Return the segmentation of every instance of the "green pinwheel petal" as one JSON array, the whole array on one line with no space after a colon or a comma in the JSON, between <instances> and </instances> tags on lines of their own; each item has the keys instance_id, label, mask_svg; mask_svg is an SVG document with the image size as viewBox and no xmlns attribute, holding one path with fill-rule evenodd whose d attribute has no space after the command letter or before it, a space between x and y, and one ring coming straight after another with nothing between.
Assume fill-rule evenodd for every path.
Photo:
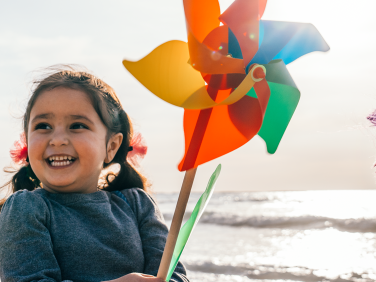
<instances>
[{"instance_id":1,"label":"green pinwheel petal","mask_svg":"<svg viewBox=\"0 0 376 282\"><path fill-rule=\"evenodd\" d=\"M207 187L205 191L200 198L195 207L191 215L191 216L181 229L178 235L177 241L174 250L171 262L169 267L168 274L166 280L168 282L170 279L174 271L180 257L189 238L192 231L199 220L205 208L209 201L214 190L214 185L220 173L221 169L221 165L219 164L214 172L211 176L208 183Z\"/></svg>"},{"instance_id":2,"label":"green pinwheel petal","mask_svg":"<svg viewBox=\"0 0 376 282\"><path fill-rule=\"evenodd\" d=\"M258 97L254 88L253 86L247 93L246 95L254 98L258 99Z\"/></svg>"},{"instance_id":3,"label":"green pinwheel petal","mask_svg":"<svg viewBox=\"0 0 376 282\"><path fill-rule=\"evenodd\" d=\"M264 65L266 69L266 77L270 90L270 97L261 128L257 134L266 142L268 154L274 154L290 121L300 99L300 93L282 60L272 60L269 64ZM255 90L253 87L246 95L251 97L258 98Z\"/></svg>"},{"instance_id":4,"label":"green pinwheel petal","mask_svg":"<svg viewBox=\"0 0 376 282\"><path fill-rule=\"evenodd\" d=\"M282 137L291 119L299 101L300 97L300 93L298 89L294 87L287 85L270 82L268 81L269 86L270 90L270 97L268 105L266 110L265 115L262 126L258 134L266 143L268 153L272 154L276 151Z\"/></svg>"}]
</instances>

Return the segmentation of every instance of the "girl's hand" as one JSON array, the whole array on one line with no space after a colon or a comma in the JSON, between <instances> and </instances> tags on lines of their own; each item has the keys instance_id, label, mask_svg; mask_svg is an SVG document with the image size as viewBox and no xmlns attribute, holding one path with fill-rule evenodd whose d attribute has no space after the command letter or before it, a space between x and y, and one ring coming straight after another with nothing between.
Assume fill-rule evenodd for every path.
<instances>
[{"instance_id":1,"label":"girl's hand","mask_svg":"<svg viewBox=\"0 0 376 282\"><path fill-rule=\"evenodd\" d=\"M139 273L131 273L116 279L108 281L102 281L105 282L165 282L163 279L155 277L155 276Z\"/></svg>"}]
</instances>

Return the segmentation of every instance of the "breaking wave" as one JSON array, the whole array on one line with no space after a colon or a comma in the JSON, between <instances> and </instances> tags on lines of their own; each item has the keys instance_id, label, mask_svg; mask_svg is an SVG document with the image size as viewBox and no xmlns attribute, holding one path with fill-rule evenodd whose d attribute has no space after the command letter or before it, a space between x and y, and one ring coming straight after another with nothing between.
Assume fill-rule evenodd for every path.
<instances>
[{"instance_id":1,"label":"breaking wave","mask_svg":"<svg viewBox=\"0 0 376 282\"><path fill-rule=\"evenodd\" d=\"M211 212L205 212L200 219L200 224L212 224L237 227L270 228L281 228L304 229L314 229L335 228L342 231L355 232L376 232L376 218L359 218L341 219L326 217L314 216L284 217L251 216L249 217L230 214L223 214ZM166 220L171 220L173 214L165 214L164 216ZM191 213L186 213L184 219L186 220L190 217Z\"/></svg>"},{"instance_id":2,"label":"breaking wave","mask_svg":"<svg viewBox=\"0 0 376 282\"><path fill-rule=\"evenodd\" d=\"M190 271L205 273L209 273L213 275L218 275L222 274L227 275L238 275L245 276L251 279L283 280L303 281L307 282L326 281L339 282L356 281L359 279L364 282L373 281L373 274L363 273L361 274L350 272L340 276L333 276L333 274L326 273L318 270L310 269L303 267L280 267L270 266L230 265L219 265L209 261L201 262L184 261L183 263L187 268Z\"/></svg>"}]
</instances>

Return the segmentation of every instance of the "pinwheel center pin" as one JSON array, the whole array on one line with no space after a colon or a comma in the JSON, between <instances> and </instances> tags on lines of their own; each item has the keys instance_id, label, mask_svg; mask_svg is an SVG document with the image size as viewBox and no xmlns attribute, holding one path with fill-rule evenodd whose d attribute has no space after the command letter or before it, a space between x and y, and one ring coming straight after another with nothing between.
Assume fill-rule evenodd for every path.
<instances>
[{"instance_id":1,"label":"pinwheel center pin","mask_svg":"<svg viewBox=\"0 0 376 282\"><path fill-rule=\"evenodd\" d=\"M252 78L255 82L259 82L265 78L266 76L266 69L265 67L261 65L254 64L249 67L250 71L249 71Z\"/></svg>"}]
</instances>

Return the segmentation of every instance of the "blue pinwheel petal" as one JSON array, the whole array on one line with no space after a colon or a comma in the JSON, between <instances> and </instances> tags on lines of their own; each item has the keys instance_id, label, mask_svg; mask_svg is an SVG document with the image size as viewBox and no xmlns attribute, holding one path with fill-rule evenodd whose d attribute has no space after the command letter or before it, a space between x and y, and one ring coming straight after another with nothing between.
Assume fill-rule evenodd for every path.
<instances>
[{"instance_id":1,"label":"blue pinwheel petal","mask_svg":"<svg viewBox=\"0 0 376 282\"><path fill-rule=\"evenodd\" d=\"M243 59L243 57L239 43L233 32L232 32L230 28L228 28L228 53L234 58Z\"/></svg>"},{"instance_id":2,"label":"blue pinwheel petal","mask_svg":"<svg viewBox=\"0 0 376 282\"><path fill-rule=\"evenodd\" d=\"M264 26L263 21L260 21L259 24L259 50L260 48L260 47L263 41L264 35Z\"/></svg>"},{"instance_id":3,"label":"blue pinwheel petal","mask_svg":"<svg viewBox=\"0 0 376 282\"><path fill-rule=\"evenodd\" d=\"M262 64L266 64L275 59L282 59L286 65L306 54L315 51L328 51L330 48L316 28L312 24L306 23L283 22L279 21L272 21L260 20L260 36L262 40L258 51L252 60L249 64L250 65L254 63Z\"/></svg>"}]
</instances>

